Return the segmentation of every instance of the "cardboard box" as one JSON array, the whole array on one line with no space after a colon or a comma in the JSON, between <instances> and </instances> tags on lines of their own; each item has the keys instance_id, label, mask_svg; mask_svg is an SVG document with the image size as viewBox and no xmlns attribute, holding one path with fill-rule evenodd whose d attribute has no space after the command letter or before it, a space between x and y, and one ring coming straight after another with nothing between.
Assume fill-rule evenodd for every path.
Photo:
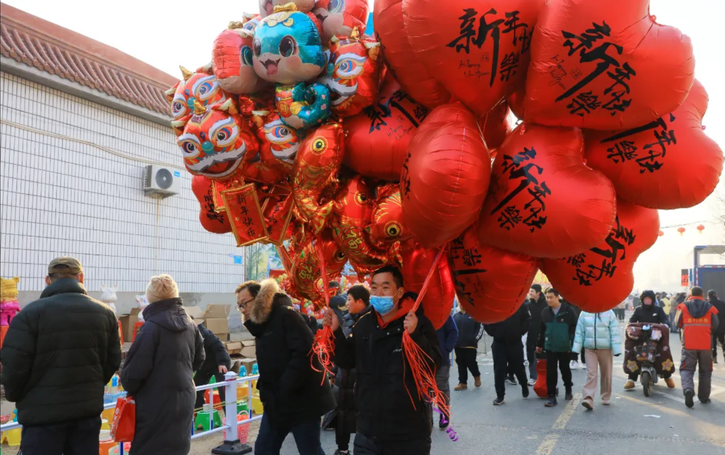
<instances>
[{"instance_id":1,"label":"cardboard box","mask_svg":"<svg viewBox=\"0 0 725 455\"><path fill-rule=\"evenodd\" d=\"M183 306L184 309L187 313L190 316L194 319L197 324L201 324L204 320L204 312L200 307L196 306Z\"/></svg>"},{"instance_id":2,"label":"cardboard box","mask_svg":"<svg viewBox=\"0 0 725 455\"><path fill-rule=\"evenodd\" d=\"M227 342L226 341L225 346L227 350L230 355L234 354L238 354L241 353L242 349L242 344L241 342L237 342L231 341L232 342Z\"/></svg>"},{"instance_id":3,"label":"cardboard box","mask_svg":"<svg viewBox=\"0 0 725 455\"><path fill-rule=\"evenodd\" d=\"M253 340L245 340L241 341L243 347L252 347L256 346L256 340L252 339Z\"/></svg>"},{"instance_id":4,"label":"cardboard box","mask_svg":"<svg viewBox=\"0 0 725 455\"><path fill-rule=\"evenodd\" d=\"M231 308L231 304L209 304L204 314L204 319L211 318L222 318L227 319L229 315Z\"/></svg>"},{"instance_id":5,"label":"cardboard box","mask_svg":"<svg viewBox=\"0 0 725 455\"><path fill-rule=\"evenodd\" d=\"M138 315L141 311L140 308L132 308L130 315L124 315L117 318L122 323L122 331L125 342L131 342L133 338L133 331L135 323L138 322Z\"/></svg>"},{"instance_id":6,"label":"cardboard box","mask_svg":"<svg viewBox=\"0 0 725 455\"><path fill-rule=\"evenodd\" d=\"M229 332L228 320L225 318L205 318L204 323L205 327L224 341L226 340Z\"/></svg>"},{"instance_id":7,"label":"cardboard box","mask_svg":"<svg viewBox=\"0 0 725 455\"><path fill-rule=\"evenodd\" d=\"M254 340L254 336L245 329L244 329L240 332L236 332L230 333L230 340L233 341L239 341Z\"/></svg>"},{"instance_id":8,"label":"cardboard box","mask_svg":"<svg viewBox=\"0 0 725 455\"><path fill-rule=\"evenodd\" d=\"M256 346L250 346L248 347L243 347L241 351L241 355L246 358L256 358Z\"/></svg>"}]
</instances>

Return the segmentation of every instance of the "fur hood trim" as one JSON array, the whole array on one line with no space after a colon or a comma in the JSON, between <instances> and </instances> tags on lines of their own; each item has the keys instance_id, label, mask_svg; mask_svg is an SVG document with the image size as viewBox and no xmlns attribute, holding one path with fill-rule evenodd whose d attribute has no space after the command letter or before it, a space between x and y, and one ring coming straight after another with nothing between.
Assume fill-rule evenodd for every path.
<instances>
[{"instance_id":1,"label":"fur hood trim","mask_svg":"<svg viewBox=\"0 0 725 455\"><path fill-rule=\"evenodd\" d=\"M265 279L260 284L260 291L251 304L252 305L250 315L251 321L256 324L262 324L266 322L270 315L275 294L281 291L276 279Z\"/></svg>"}]
</instances>

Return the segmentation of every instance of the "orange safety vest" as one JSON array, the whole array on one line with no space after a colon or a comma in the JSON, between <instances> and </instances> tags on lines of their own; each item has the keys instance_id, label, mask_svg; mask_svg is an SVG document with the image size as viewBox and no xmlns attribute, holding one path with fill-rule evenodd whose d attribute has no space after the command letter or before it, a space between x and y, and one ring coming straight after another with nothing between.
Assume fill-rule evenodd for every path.
<instances>
[{"instance_id":1,"label":"orange safety vest","mask_svg":"<svg viewBox=\"0 0 725 455\"><path fill-rule=\"evenodd\" d=\"M683 336L686 350L710 350L712 345L711 337L712 319L713 314L717 311L713 311L714 307L711 307L703 317L699 318L693 318L684 303L679 305L682 312L682 325L684 333Z\"/></svg>"}]
</instances>

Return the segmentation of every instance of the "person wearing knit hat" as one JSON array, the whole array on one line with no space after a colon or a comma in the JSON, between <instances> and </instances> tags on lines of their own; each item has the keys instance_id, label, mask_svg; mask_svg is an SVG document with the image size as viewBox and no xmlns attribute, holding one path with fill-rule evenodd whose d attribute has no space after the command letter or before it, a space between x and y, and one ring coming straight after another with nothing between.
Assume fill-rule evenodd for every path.
<instances>
[{"instance_id":1,"label":"person wearing knit hat","mask_svg":"<svg viewBox=\"0 0 725 455\"><path fill-rule=\"evenodd\" d=\"M136 422L133 449L135 455L148 455L164 453L188 453L190 449L190 434L196 397L193 371L198 370L205 360L205 350L199 329L183 308L176 282L169 274L151 277L146 290L146 297L150 303L143 311L145 321L131 347L120 375L123 388L136 400Z\"/></svg>"}]
</instances>

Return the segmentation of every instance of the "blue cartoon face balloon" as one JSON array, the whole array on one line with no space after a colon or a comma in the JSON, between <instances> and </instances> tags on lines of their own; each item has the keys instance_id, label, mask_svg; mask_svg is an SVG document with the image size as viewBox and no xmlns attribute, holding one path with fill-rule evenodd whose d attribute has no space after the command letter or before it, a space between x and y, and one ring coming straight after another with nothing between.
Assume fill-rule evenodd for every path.
<instances>
[{"instance_id":1,"label":"blue cartoon face balloon","mask_svg":"<svg viewBox=\"0 0 725 455\"><path fill-rule=\"evenodd\" d=\"M314 79L321 73L326 63L319 33L314 23L306 14L295 11L281 11L277 6L277 12L263 19L255 30L253 46L253 66L255 71L261 78L271 82L286 84L293 84ZM294 4L285 7L290 7L294 8Z\"/></svg>"}]
</instances>

